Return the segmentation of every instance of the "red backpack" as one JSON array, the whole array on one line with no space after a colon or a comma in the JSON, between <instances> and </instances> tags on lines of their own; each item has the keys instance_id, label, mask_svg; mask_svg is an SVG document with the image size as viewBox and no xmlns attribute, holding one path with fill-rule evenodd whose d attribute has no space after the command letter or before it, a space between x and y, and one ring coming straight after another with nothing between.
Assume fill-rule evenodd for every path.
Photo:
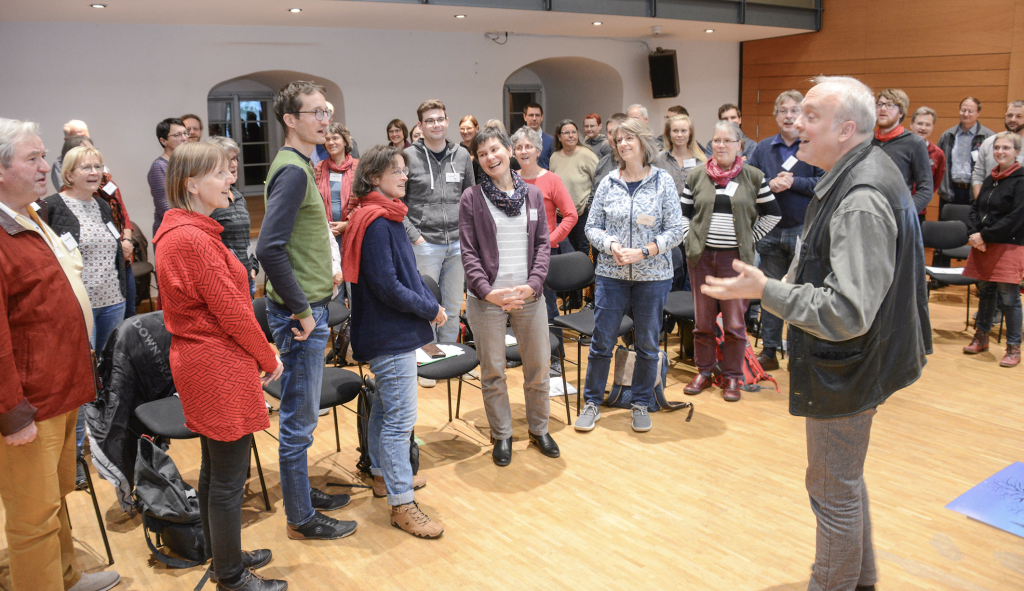
<instances>
[{"instance_id":1,"label":"red backpack","mask_svg":"<svg viewBox=\"0 0 1024 591\"><path fill-rule=\"evenodd\" d=\"M780 391L777 383L772 376L766 373L759 362L749 341L747 340L742 363L743 377L743 385L741 389L749 392L760 391L762 387L758 383L765 380L772 382L775 386L777 391ZM717 360L721 362L723 355L724 333L722 316L719 314L714 328L716 337L716 352ZM726 381L721 372L720 364L716 364L712 372L714 385L724 388Z\"/></svg>"}]
</instances>

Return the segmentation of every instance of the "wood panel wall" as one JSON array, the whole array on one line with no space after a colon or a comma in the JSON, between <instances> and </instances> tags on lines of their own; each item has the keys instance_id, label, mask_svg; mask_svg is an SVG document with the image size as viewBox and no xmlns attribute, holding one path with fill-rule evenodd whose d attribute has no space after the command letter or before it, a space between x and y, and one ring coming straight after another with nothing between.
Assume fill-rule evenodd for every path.
<instances>
[{"instance_id":1,"label":"wood panel wall","mask_svg":"<svg viewBox=\"0 0 1024 591\"><path fill-rule=\"evenodd\" d=\"M810 78L817 75L853 75L877 91L889 87L902 88L910 97L910 112L925 104L939 113L932 141L937 141L941 132L958 123L958 105L964 96L975 96L982 102L981 123L996 131L1004 130L1003 119L1007 102L1024 98L1024 0L976 0L968 3L952 0L824 0L822 30L812 33L743 43L742 94L743 128L748 137L762 139L778 132L772 113L775 99L781 91L795 88L805 93L811 86Z\"/></svg>"}]
</instances>

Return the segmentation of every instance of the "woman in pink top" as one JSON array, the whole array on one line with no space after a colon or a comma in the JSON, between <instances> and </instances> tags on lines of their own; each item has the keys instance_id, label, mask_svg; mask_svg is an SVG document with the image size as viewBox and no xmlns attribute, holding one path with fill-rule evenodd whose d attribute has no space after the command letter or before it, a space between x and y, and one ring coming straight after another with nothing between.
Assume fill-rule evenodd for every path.
<instances>
[{"instance_id":1,"label":"woman in pink top","mask_svg":"<svg viewBox=\"0 0 1024 591\"><path fill-rule=\"evenodd\" d=\"M578 214L569 192L558 175L542 168L538 164L538 157L542 150L542 139L539 133L523 126L510 138L513 144L514 154L521 166L520 175L525 182L536 186L543 194L548 226L550 234L551 255L573 251L567 237L578 220ZM544 292L549 323L558 313L556 294L545 285ZM552 357L549 373L552 377L562 375L558 358ZM562 350L562 329L551 328L552 333L557 336ZM561 218L556 218L556 208Z\"/></svg>"}]
</instances>

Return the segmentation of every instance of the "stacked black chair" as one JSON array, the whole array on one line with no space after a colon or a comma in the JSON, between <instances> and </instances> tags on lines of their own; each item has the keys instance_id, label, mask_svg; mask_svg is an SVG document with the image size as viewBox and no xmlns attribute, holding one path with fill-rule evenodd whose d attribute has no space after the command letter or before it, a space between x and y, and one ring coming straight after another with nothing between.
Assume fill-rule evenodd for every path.
<instances>
[{"instance_id":1,"label":"stacked black chair","mask_svg":"<svg viewBox=\"0 0 1024 591\"><path fill-rule=\"evenodd\" d=\"M967 226L959 220L951 220L949 221L924 221L921 226L924 247L940 250L948 256L952 256L949 251L965 246L968 242ZM926 269L927 275L932 279L948 285L967 287L967 303L965 329L970 327L970 316L971 286L978 284L978 280L965 277L961 274L955 273L949 268L937 268ZM946 205L947 209L954 206Z\"/></svg>"},{"instance_id":2,"label":"stacked black chair","mask_svg":"<svg viewBox=\"0 0 1024 591\"><path fill-rule=\"evenodd\" d=\"M442 343L447 347L457 347L463 350L462 354L417 367L417 374L420 378L446 382L448 399L449 422L453 421L451 380L458 379L458 390L456 406L454 417L458 419L461 402L461 394L464 381L463 376L479 366L479 360L475 349L464 344L458 343ZM422 276L425 283L434 295L439 303L442 299L440 289L436 282L430 276ZM449 317L447 322L460 322L458 317Z\"/></svg>"},{"instance_id":3,"label":"stacked black chair","mask_svg":"<svg viewBox=\"0 0 1024 591\"><path fill-rule=\"evenodd\" d=\"M112 566L114 562L104 523L103 518L98 502L89 466L83 456L77 456L77 462L82 468L86 477L86 487L84 490L90 494L98 524L108 558L108 566ZM70 515L68 511L68 521L70 525ZM66 504L64 509L68 510Z\"/></svg>"},{"instance_id":4,"label":"stacked black chair","mask_svg":"<svg viewBox=\"0 0 1024 591\"><path fill-rule=\"evenodd\" d=\"M571 424L570 404L569 402L566 379L564 374L565 366L563 357L559 355L563 396L566 407L567 419L567 424ZM522 358L518 350L518 345L510 345L506 347L506 360L515 362L522 363ZM558 337L548 332L551 354L557 355L560 343ZM508 327L506 334L510 336L514 336L512 329Z\"/></svg>"},{"instance_id":5,"label":"stacked black chair","mask_svg":"<svg viewBox=\"0 0 1024 591\"><path fill-rule=\"evenodd\" d=\"M664 311L665 315L678 323L679 327L681 349L688 357L692 358L694 353L693 344L693 332L695 324L695 309L692 291L675 291L668 294ZM666 354L668 349L668 334L666 333L663 343Z\"/></svg>"},{"instance_id":6,"label":"stacked black chair","mask_svg":"<svg viewBox=\"0 0 1024 591\"><path fill-rule=\"evenodd\" d=\"M327 360L328 364L333 362L335 366L340 366L342 360L346 354L346 351L341 350L337 347L336 340L344 330L344 325L349 321L351 314L350 310L344 305L344 292L340 291L338 295L329 302L328 307L328 326L331 330L328 342L332 350L333 358L330 353Z\"/></svg>"}]
</instances>

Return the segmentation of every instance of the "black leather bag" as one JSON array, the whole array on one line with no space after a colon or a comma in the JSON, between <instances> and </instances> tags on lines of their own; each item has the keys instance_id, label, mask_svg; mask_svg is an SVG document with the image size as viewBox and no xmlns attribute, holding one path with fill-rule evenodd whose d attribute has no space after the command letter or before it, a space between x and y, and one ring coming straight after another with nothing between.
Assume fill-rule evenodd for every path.
<instances>
[{"instance_id":1,"label":"black leather bag","mask_svg":"<svg viewBox=\"0 0 1024 591\"><path fill-rule=\"evenodd\" d=\"M133 494L137 510L143 515L143 529L146 541L155 559L172 568L190 568L202 564L207 558L197 493L192 487L183 481L172 459L148 437L141 437L138 442L138 451L135 470L135 487ZM175 558L159 550L160 545L182 558ZM151 539L150 532L156 535L156 543Z\"/></svg>"}]
</instances>

